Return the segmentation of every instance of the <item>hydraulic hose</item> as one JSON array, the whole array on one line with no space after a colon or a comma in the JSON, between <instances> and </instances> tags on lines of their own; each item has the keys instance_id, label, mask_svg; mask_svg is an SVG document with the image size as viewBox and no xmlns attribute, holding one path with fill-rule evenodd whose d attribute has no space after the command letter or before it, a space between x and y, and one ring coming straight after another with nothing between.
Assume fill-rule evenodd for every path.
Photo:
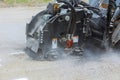
<instances>
[{"instance_id":1,"label":"hydraulic hose","mask_svg":"<svg viewBox=\"0 0 120 80\"><path fill-rule=\"evenodd\" d=\"M100 10L94 7L92 7L88 4L83 1L81 1L80 4L84 6L84 7L89 9L96 13L97 14L101 16L102 16L102 14Z\"/></svg>"},{"instance_id":2,"label":"hydraulic hose","mask_svg":"<svg viewBox=\"0 0 120 80\"><path fill-rule=\"evenodd\" d=\"M71 10L71 16L70 25L68 26L67 33L69 34L73 34L76 27L76 19L75 10L73 6L71 6L73 5L68 2L63 0L58 0L58 2L61 2L67 5L68 5L68 6Z\"/></svg>"}]
</instances>

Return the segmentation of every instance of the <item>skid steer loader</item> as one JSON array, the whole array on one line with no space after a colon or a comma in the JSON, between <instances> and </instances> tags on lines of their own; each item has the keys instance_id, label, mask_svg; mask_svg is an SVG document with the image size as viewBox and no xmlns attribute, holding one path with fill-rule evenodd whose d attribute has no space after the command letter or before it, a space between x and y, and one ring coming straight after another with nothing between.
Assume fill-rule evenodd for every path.
<instances>
[{"instance_id":1,"label":"skid steer loader","mask_svg":"<svg viewBox=\"0 0 120 80\"><path fill-rule=\"evenodd\" d=\"M64 55L75 55L79 56L83 54L85 50L93 48L95 51L97 47L98 48L105 49L112 48L118 50L120 49L120 6L116 0L90 0L90 4L85 2L81 0L55 0L55 1L48 4L47 8L39 13L35 16L33 18L29 24L27 24L26 29L26 52L32 59L39 60L54 60L59 58L63 56Z\"/></svg>"}]
</instances>

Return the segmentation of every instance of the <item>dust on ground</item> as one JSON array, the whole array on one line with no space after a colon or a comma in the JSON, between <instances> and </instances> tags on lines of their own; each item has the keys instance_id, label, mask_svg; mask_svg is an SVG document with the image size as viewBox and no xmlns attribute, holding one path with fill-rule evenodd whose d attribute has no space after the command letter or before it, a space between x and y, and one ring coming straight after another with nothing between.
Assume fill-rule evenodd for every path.
<instances>
[{"instance_id":1,"label":"dust on ground","mask_svg":"<svg viewBox=\"0 0 120 80\"><path fill-rule=\"evenodd\" d=\"M98 55L94 56L94 53L92 53L88 54L86 58L81 57L80 59L73 58L69 58L57 61L36 61L32 60L26 55L24 51L25 45L25 27L27 22L29 22L32 17L32 15L34 15L45 8L46 7L37 7L33 8L25 7L20 7L16 8L0 8L0 53L0 80L120 80L120 56L119 54L120 52L117 52L109 51L102 55Z\"/></svg>"}]
</instances>

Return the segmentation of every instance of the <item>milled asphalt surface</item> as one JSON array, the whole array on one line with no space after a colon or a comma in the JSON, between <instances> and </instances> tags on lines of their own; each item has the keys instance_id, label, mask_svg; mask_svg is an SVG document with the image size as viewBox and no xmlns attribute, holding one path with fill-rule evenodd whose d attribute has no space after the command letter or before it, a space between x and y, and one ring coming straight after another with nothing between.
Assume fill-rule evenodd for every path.
<instances>
[{"instance_id":1,"label":"milled asphalt surface","mask_svg":"<svg viewBox=\"0 0 120 80\"><path fill-rule=\"evenodd\" d=\"M63 60L55 61L36 61L32 60L26 55L24 51L25 47L25 29L26 23L30 21L32 16L33 15L34 15L45 8L46 7L37 7L33 8L27 7L18 7L16 8L0 8L0 80L120 80L120 56L119 54L120 52L115 52L109 51L102 55L96 55L99 57L97 57L92 54L88 54L88 56L89 58L82 59L84 58L78 59L80 60L76 59L68 58Z\"/></svg>"}]
</instances>

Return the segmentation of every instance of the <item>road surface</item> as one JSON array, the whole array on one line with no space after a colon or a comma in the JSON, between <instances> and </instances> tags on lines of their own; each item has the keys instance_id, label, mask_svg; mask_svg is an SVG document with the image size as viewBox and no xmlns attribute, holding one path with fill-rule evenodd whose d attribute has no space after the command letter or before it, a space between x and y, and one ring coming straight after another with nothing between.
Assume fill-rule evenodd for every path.
<instances>
[{"instance_id":1,"label":"road surface","mask_svg":"<svg viewBox=\"0 0 120 80\"><path fill-rule=\"evenodd\" d=\"M82 58L78 60L79 59L74 59L68 58L63 60L55 61L36 61L32 60L26 55L24 51L25 47L25 29L26 23L30 21L31 17L46 7L38 7L34 8L24 7L19 7L17 8L0 8L0 80L120 80L120 57L119 52L115 52L109 51L102 55L97 55L97 57L92 54L88 54L88 56L89 58L82 59Z\"/></svg>"}]
</instances>

